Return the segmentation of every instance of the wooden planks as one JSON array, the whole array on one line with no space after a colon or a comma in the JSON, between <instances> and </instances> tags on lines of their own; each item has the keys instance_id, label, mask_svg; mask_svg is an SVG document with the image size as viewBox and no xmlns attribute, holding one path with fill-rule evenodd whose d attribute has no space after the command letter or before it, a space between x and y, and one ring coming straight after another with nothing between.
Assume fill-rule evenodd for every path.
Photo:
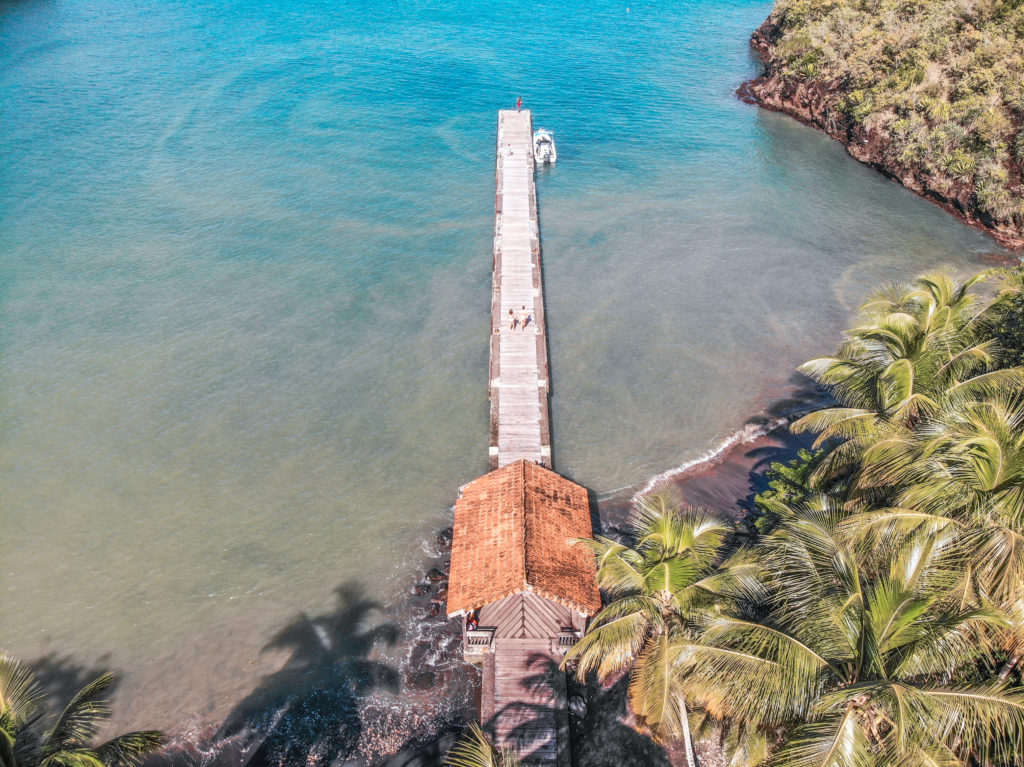
<instances>
[{"instance_id":1,"label":"wooden planks","mask_svg":"<svg viewBox=\"0 0 1024 767\"><path fill-rule=\"evenodd\" d=\"M490 374L491 428L489 456L491 468L499 468L522 458L547 466L551 465L550 433L548 400L549 388L534 165L532 150L532 122L530 111L501 110L498 121L491 356ZM511 327L509 312L520 313L525 309L531 318L525 329Z\"/></svg>"},{"instance_id":2,"label":"wooden planks","mask_svg":"<svg viewBox=\"0 0 1024 767\"><path fill-rule=\"evenodd\" d=\"M563 628L576 628L581 621L569 608L529 592L521 592L485 606L479 612L480 627L495 628L495 638L528 638L549 640L559 635Z\"/></svg>"},{"instance_id":3,"label":"wooden planks","mask_svg":"<svg viewBox=\"0 0 1024 767\"><path fill-rule=\"evenodd\" d=\"M540 639L504 639L495 639L495 649L484 676L482 695L487 702L482 707L492 714L488 722L497 745L514 747L523 759L523 764L558 765L568 767L567 721L565 717L565 679L556 659L549 653L547 641Z\"/></svg>"}]
</instances>

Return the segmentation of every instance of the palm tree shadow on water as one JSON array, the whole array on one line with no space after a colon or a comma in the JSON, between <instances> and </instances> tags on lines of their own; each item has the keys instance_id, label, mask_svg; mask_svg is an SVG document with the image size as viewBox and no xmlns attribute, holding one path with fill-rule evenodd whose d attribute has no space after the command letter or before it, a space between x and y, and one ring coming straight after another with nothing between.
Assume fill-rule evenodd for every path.
<instances>
[{"instance_id":1,"label":"palm tree shadow on water","mask_svg":"<svg viewBox=\"0 0 1024 767\"><path fill-rule=\"evenodd\" d=\"M60 656L54 652L32 661L29 665L41 686L45 690L49 716L54 716L87 685L109 671L110 655L103 655L97 664L88 666L79 663L69 656ZM112 698L120 681L116 676L114 682L107 689L106 698Z\"/></svg>"},{"instance_id":2,"label":"palm tree shadow on water","mask_svg":"<svg viewBox=\"0 0 1024 767\"><path fill-rule=\"evenodd\" d=\"M568 733L572 746L566 763L576 767L672 767L674 761L666 750L652 739L627 724L628 713L627 702L628 676L607 687L595 683L583 684L559 668L558 662L543 654L534 654L527 659L536 672L522 680L526 696L554 688L555 694L555 707L531 703L514 703L506 705L485 724L485 730L492 738L500 718L511 717L520 722L509 732L509 740L520 747L520 754L529 764L529 755L534 747L530 745L537 728L551 722L552 714L557 727ZM576 696L586 700L586 712L581 718L568 710L567 700Z\"/></svg>"},{"instance_id":3,"label":"palm tree shadow on water","mask_svg":"<svg viewBox=\"0 0 1024 767\"><path fill-rule=\"evenodd\" d=\"M356 754L362 732L360 704L373 690L399 691L399 672L376 655L378 646L393 646L400 636L398 626L371 622L380 605L366 597L361 586L347 582L336 589L337 605L333 611L315 617L299 614L269 641L263 651L286 650L291 654L281 668L263 679L262 683L229 713L213 739L217 755L206 763L218 767L298 767L302 765L325 765L347 761Z\"/></svg>"}]
</instances>

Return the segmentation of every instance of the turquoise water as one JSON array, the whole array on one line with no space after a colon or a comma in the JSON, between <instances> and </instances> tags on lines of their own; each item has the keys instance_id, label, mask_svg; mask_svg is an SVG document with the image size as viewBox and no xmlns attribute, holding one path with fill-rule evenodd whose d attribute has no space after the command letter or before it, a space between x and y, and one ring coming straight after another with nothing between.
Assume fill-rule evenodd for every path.
<instances>
[{"instance_id":1,"label":"turquoise water","mask_svg":"<svg viewBox=\"0 0 1024 767\"><path fill-rule=\"evenodd\" d=\"M175 727L215 720L281 658L259 651L291 615L326 609L335 585L353 581L389 604L413 577L431 533L449 523L456 487L486 470L486 383L495 118L519 96L558 140L559 164L538 176L552 364L555 465L598 492L639 484L712 448L785 392L795 364L830 347L868 284L951 262L972 271L996 244L848 158L842 148L803 126L736 101L732 89L756 71L746 39L771 8L764 0L558 3L86 1L23 0L0 5L0 482L0 645L28 660L51 654L119 669L118 724Z\"/></svg>"}]
</instances>

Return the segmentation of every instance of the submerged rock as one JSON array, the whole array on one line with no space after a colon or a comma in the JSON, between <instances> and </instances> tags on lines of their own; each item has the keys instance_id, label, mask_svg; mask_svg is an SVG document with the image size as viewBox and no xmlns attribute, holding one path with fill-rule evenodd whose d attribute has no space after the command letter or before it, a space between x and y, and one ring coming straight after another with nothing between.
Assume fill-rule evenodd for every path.
<instances>
[{"instance_id":1,"label":"submerged rock","mask_svg":"<svg viewBox=\"0 0 1024 767\"><path fill-rule=\"evenodd\" d=\"M406 677L406 685L413 690L427 690L434 686L436 679L436 675L433 671L429 670L422 670L409 673Z\"/></svg>"}]
</instances>

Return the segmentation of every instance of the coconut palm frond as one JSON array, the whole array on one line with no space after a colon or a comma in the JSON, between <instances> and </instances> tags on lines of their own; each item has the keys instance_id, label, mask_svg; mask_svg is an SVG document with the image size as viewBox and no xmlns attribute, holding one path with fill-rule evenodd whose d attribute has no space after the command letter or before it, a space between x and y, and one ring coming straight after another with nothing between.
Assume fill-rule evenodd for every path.
<instances>
[{"instance_id":1,"label":"coconut palm frond","mask_svg":"<svg viewBox=\"0 0 1024 767\"><path fill-rule=\"evenodd\" d=\"M595 670L599 678L603 680L631 664L646 643L650 621L646 614L639 612L630 612L625 614L595 622L565 656L562 662L563 667L570 662L577 663L579 672L584 676Z\"/></svg>"},{"instance_id":2,"label":"coconut palm frond","mask_svg":"<svg viewBox=\"0 0 1024 767\"><path fill-rule=\"evenodd\" d=\"M887 413L892 424L898 426L904 426L928 417L935 413L938 408L938 404L935 400L923 393L915 392L903 399L889 402Z\"/></svg>"},{"instance_id":3,"label":"coconut palm frond","mask_svg":"<svg viewBox=\"0 0 1024 767\"><path fill-rule=\"evenodd\" d=\"M881 542L904 538L919 532L936 533L950 527L961 529L955 520L925 511L899 507L884 507L851 515L840 523L840 532L855 541L862 541L872 546Z\"/></svg>"},{"instance_id":4,"label":"coconut palm frond","mask_svg":"<svg viewBox=\"0 0 1024 767\"><path fill-rule=\"evenodd\" d=\"M776 663L795 679L810 680L818 678L823 672L836 670L828 659L820 655L810 646L781 630L752 621L732 616L716 616L709 621L702 636L702 643L731 648Z\"/></svg>"},{"instance_id":5,"label":"coconut palm frond","mask_svg":"<svg viewBox=\"0 0 1024 767\"><path fill-rule=\"evenodd\" d=\"M106 767L103 763L91 749L83 748L71 748L56 752L43 758L38 767Z\"/></svg>"},{"instance_id":6,"label":"coconut palm frond","mask_svg":"<svg viewBox=\"0 0 1024 767\"><path fill-rule=\"evenodd\" d=\"M671 551L678 556L689 555L702 562L711 562L721 549L727 538L735 532L735 525L726 516L704 508L686 507L677 514L679 536L677 544Z\"/></svg>"},{"instance_id":7,"label":"coconut palm frond","mask_svg":"<svg viewBox=\"0 0 1024 767\"><path fill-rule=\"evenodd\" d=\"M109 708L103 696L113 683L114 679L113 674L105 673L79 691L63 711L53 728L43 741L42 752L45 758L60 752L80 749L90 740L95 737L101 724L109 715Z\"/></svg>"},{"instance_id":8,"label":"coconut palm frond","mask_svg":"<svg viewBox=\"0 0 1024 767\"><path fill-rule=\"evenodd\" d=\"M672 594L680 592L695 581L700 575L703 568L700 562L690 557L675 556L663 558L656 562L651 563L646 570L644 581L644 592L650 594Z\"/></svg>"},{"instance_id":9,"label":"coconut palm frond","mask_svg":"<svg viewBox=\"0 0 1024 767\"><path fill-rule=\"evenodd\" d=\"M807 712L824 684L835 676L827 660L794 638L765 626L741 619L716 616L709 620L706 630L679 657L680 682L688 698L720 719L742 718L760 726L774 727L790 721L801 712Z\"/></svg>"},{"instance_id":10,"label":"coconut palm frond","mask_svg":"<svg viewBox=\"0 0 1024 767\"><path fill-rule=\"evenodd\" d=\"M447 767L520 767L520 761L512 749L497 750L489 742L477 723L470 725L468 734L458 742L446 755L444 763Z\"/></svg>"},{"instance_id":11,"label":"coconut palm frond","mask_svg":"<svg viewBox=\"0 0 1024 767\"><path fill-rule=\"evenodd\" d=\"M919 436L901 429L875 441L862 452L860 471L857 480L858 487L863 488L875 486L895 487L906 484L913 472L924 472L923 451Z\"/></svg>"},{"instance_id":12,"label":"coconut palm frond","mask_svg":"<svg viewBox=\"0 0 1024 767\"><path fill-rule=\"evenodd\" d=\"M108 767L134 767L142 762L145 757L158 751L166 742L166 737L164 733L157 731L135 731L118 736L100 745L94 749L96 755L101 762Z\"/></svg>"},{"instance_id":13,"label":"coconut palm frond","mask_svg":"<svg viewBox=\"0 0 1024 767\"><path fill-rule=\"evenodd\" d=\"M764 598L766 594L764 583L764 566L748 551L739 551L724 562L719 568L707 575L689 584L683 589L675 593L676 600L684 610L687 604L696 607L704 604L709 598L727 601L743 600L755 603Z\"/></svg>"},{"instance_id":14,"label":"coconut palm frond","mask_svg":"<svg viewBox=\"0 0 1024 767\"><path fill-rule=\"evenodd\" d=\"M104 674L80 690L66 707L50 730L43 734L38 726L44 709L41 690L30 671L24 666L6 655L0 655L0 767L137 767L143 758L157 751L165 742L164 734L154 731L138 731L116 737L97 747L90 744L110 713L104 697L113 683L112 674Z\"/></svg>"},{"instance_id":15,"label":"coconut palm frond","mask_svg":"<svg viewBox=\"0 0 1024 767\"><path fill-rule=\"evenodd\" d=\"M733 532L733 524L722 515L703 509L683 507L677 494L665 491L639 498L635 507L633 525L639 553L655 552L668 556L679 556L689 553L701 560L717 551L726 537Z\"/></svg>"},{"instance_id":16,"label":"coconut palm frond","mask_svg":"<svg viewBox=\"0 0 1024 767\"><path fill-rule=\"evenodd\" d=\"M864 374L866 366L859 360L840 356L836 357L823 357L810 360L798 366L797 370L801 373L824 385L835 385L843 383L849 379L859 377Z\"/></svg>"},{"instance_id":17,"label":"coconut palm frond","mask_svg":"<svg viewBox=\"0 0 1024 767\"><path fill-rule=\"evenodd\" d=\"M819 459L816 467L811 470L810 477L810 483L813 488L825 488L837 480L848 482L855 479L860 467L860 459L867 437L863 440L850 440L833 446ZM822 446L824 441L820 437L815 442L816 449Z\"/></svg>"},{"instance_id":18,"label":"coconut palm frond","mask_svg":"<svg viewBox=\"0 0 1024 767\"><path fill-rule=\"evenodd\" d=\"M878 376L877 383L879 394L878 398L885 410L899 409L903 404L911 400L914 395L915 369L912 363L907 358L899 358L890 363Z\"/></svg>"},{"instance_id":19,"label":"coconut palm frond","mask_svg":"<svg viewBox=\"0 0 1024 767\"><path fill-rule=\"evenodd\" d=\"M669 516L679 510L683 504L679 492L673 488L665 487L656 492L644 494L634 500L634 520L639 520L647 517L658 518ZM638 536L643 534L644 529L641 524L636 526Z\"/></svg>"},{"instance_id":20,"label":"coconut palm frond","mask_svg":"<svg viewBox=\"0 0 1024 767\"><path fill-rule=\"evenodd\" d=\"M751 722L756 726L767 725L774 726L791 721L794 712L808 701L798 691L794 692L778 662L746 652L712 644L695 643L680 655L678 682L688 701L692 701L720 721L738 720Z\"/></svg>"},{"instance_id":21,"label":"coconut palm frond","mask_svg":"<svg viewBox=\"0 0 1024 767\"><path fill-rule=\"evenodd\" d=\"M682 692L677 681L679 657L685 649L684 645L676 641L666 632L652 639L632 670L629 692L634 712L659 740L674 740L681 737L687 721L687 712Z\"/></svg>"},{"instance_id":22,"label":"coconut palm frond","mask_svg":"<svg viewBox=\"0 0 1024 767\"><path fill-rule=\"evenodd\" d=\"M852 708L795 728L788 741L772 759L772 763L792 767L876 767L875 759L871 749L871 745L858 720L856 709Z\"/></svg>"},{"instance_id":23,"label":"coconut palm frond","mask_svg":"<svg viewBox=\"0 0 1024 767\"><path fill-rule=\"evenodd\" d=\"M727 738L731 758L727 767L749 767L749 765L759 765L766 764L775 747L774 739L770 739L767 733L760 729L747 727L733 727Z\"/></svg>"},{"instance_id":24,"label":"coconut palm frond","mask_svg":"<svg viewBox=\"0 0 1024 767\"><path fill-rule=\"evenodd\" d=\"M965 549L971 552L978 562L976 568L984 582L985 590L1000 605L1009 605L1024 597L1024 533L1001 525L975 530L963 536Z\"/></svg>"},{"instance_id":25,"label":"coconut palm frond","mask_svg":"<svg viewBox=\"0 0 1024 767\"><path fill-rule=\"evenodd\" d=\"M593 539L579 538L571 539L571 543L589 547L596 557L596 563L599 568L604 564L605 560L616 558L622 558L630 562L639 561L639 557L632 556L632 550L627 546L615 540L602 536L598 536Z\"/></svg>"},{"instance_id":26,"label":"coconut palm frond","mask_svg":"<svg viewBox=\"0 0 1024 767\"><path fill-rule=\"evenodd\" d=\"M898 678L920 678L946 675L970 662L983 657L986 653L985 641L986 629L998 629L1008 625L1006 618L998 611L986 608L939 615L936 620L920 622L902 637L903 643L893 655L891 663L891 673Z\"/></svg>"},{"instance_id":27,"label":"coconut palm frond","mask_svg":"<svg viewBox=\"0 0 1024 767\"><path fill-rule=\"evenodd\" d=\"M41 711L43 698L43 691L31 669L5 653L0 653L0 731L5 732L12 738Z\"/></svg>"},{"instance_id":28,"label":"coconut palm frond","mask_svg":"<svg viewBox=\"0 0 1024 767\"><path fill-rule=\"evenodd\" d=\"M953 381L964 380L985 371L994 364L997 350L995 341L991 339L968 344L962 348L952 349L948 359L941 364L935 371L935 377L940 380Z\"/></svg>"},{"instance_id":29,"label":"coconut palm frond","mask_svg":"<svg viewBox=\"0 0 1024 767\"><path fill-rule=\"evenodd\" d=\"M1015 760L1024 750L1024 692L1009 690L998 684L988 684L951 688L903 686L902 693L911 712L922 730L936 734L944 742L962 754L976 753L983 764L998 760Z\"/></svg>"},{"instance_id":30,"label":"coconut palm frond","mask_svg":"<svg viewBox=\"0 0 1024 767\"><path fill-rule=\"evenodd\" d=\"M966 380L951 385L948 390L948 397L966 397L978 399L1003 394L1008 391L1019 392L1024 385L1024 368L1007 368L980 374Z\"/></svg>"},{"instance_id":31,"label":"coconut palm frond","mask_svg":"<svg viewBox=\"0 0 1024 767\"><path fill-rule=\"evenodd\" d=\"M637 552L622 544L606 538L600 537L594 540L579 539L575 542L588 546L594 552L596 560L598 586L613 596L638 593L643 589L644 577L641 569L642 559Z\"/></svg>"},{"instance_id":32,"label":"coconut palm frond","mask_svg":"<svg viewBox=\"0 0 1024 767\"><path fill-rule=\"evenodd\" d=\"M866 299L858 308L861 315L868 317L881 317L898 310L907 303L907 295L909 288L906 284L887 282L871 291Z\"/></svg>"},{"instance_id":33,"label":"coconut palm frond","mask_svg":"<svg viewBox=\"0 0 1024 767\"><path fill-rule=\"evenodd\" d=\"M877 432L878 416L874 411L863 408L852 408L834 407L813 412L801 417L790 425L790 430L796 433L815 432L821 434L815 444L816 448L828 440L836 438L853 439L871 436Z\"/></svg>"}]
</instances>

